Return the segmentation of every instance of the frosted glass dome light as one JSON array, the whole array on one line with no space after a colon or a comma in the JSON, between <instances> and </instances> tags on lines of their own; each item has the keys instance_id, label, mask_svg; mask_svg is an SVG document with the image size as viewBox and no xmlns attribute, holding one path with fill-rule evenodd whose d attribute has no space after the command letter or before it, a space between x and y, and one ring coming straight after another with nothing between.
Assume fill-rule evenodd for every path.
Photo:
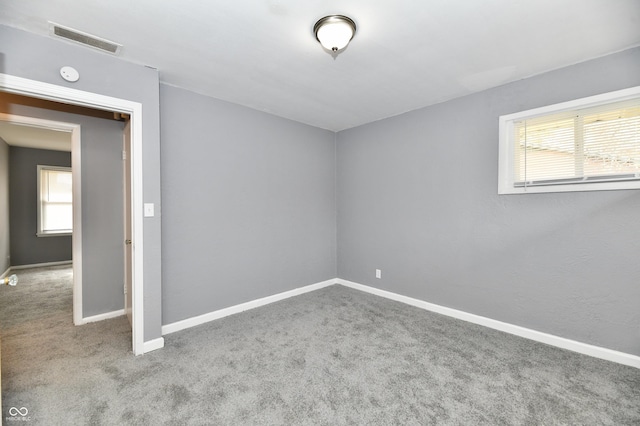
<instances>
[{"instance_id":1,"label":"frosted glass dome light","mask_svg":"<svg viewBox=\"0 0 640 426\"><path fill-rule=\"evenodd\" d=\"M324 48L335 54L346 47L355 34L356 30L356 25L354 21L347 17L342 15L329 15L318 20L314 26L314 31L316 38Z\"/></svg>"}]
</instances>

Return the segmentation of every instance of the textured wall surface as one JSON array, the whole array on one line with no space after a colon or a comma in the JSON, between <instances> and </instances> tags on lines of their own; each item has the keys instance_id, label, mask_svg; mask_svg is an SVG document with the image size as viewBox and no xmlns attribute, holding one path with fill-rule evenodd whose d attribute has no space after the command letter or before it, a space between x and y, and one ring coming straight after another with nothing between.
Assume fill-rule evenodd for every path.
<instances>
[{"instance_id":1,"label":"textured wall surface","mask_svg":"<svg viewBox=\"0 0 640 426\"><path fill-rule=\"evenodd\" d=\"M638 243L640 236L640 190L511 195L497 195L498 147L498 119L500 115L640 85L640 49L636 48L346 131L337 134L338 272L339 277L426 301L591 344L640 356L640 268ZM375 279L375 268L382 269L382 279Z\"/></svg>"},{"instance_id":2,"label":"textured wall surface","mask_svg":"<svg viewBox=\"0 0 640 426\"><path fill-rule=\"evenodd\" d=\"M243 107L199 95L174 87L161 85L162 173L163 223L163 324L169 323L336 277L335 243L335 152L334 133L307 126Z\"/></svg>"},{"instance_id":3,"label":"textured wall surface","mask_svg":"<svg viewBox=\"0 0 640 426\"><path fill-rule=\"evenodd\" d=\"M2 274L11 266L10 261L10 231L9 208L9 147L4 140L0 137L0 274Z\"/></svg>"},{"instance_id":4,"label":"textured wall surface","mask_svg":"<svg viewBox=\"0 0 640 426\"><path fill-rule=\"evenodd\" d=\"M144 218L144 339L148 341L161 336L161 217L159 107L159 82L158 71L152 68L129 63L112 56L50 38L39 36L4 26L0 26L0 72L16 76L142 103L143 107L143 190L144 203L155 203L155 217ZM62 66L72 66L78 70L81 77L77 83L68 83L60 77L59 71Z\"/></svg>"},{"instance_id":5,"label":"textured wall surface","mask_svg":"<svg viewBox=\"0 0 640 426\"><path fill-rule=\"evenodd\" d=\"M10 204L11 266L18 266L60 261L72 261L72 239L71 235L63 236L36 237L38 219L37 214L38 197L37 186L37 166L41 165L71 167L71 153L67 152L24 148L12 146L10 150L9 174L10 178Z\"/></svg>"}]
</instances>

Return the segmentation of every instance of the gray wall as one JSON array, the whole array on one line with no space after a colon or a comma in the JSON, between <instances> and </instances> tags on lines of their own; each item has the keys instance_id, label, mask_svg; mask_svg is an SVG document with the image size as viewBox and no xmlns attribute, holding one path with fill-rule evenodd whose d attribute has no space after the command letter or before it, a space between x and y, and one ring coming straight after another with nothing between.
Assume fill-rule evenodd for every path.
<instances>
[{"instance_id":1,"label":"gray wall","mask_svg":"<svg viewBox=\"0 0 640 426\"><path fill-rule=\"evenodd\" d=\"M9 147L4 140L0 137L0 275L4 273L10 266L10 249L9 204Z\"/></svg>"},{"instance_id":2,"label":"gray wall","mask_svg":"<svg viewBox=\"0 0 640 426\"><path fill-rule=\"evenodd\" d=\"M166 243L163 249L163 323L166 324L244 302L326 280L336 277L335 244L335 152L334 133L308 126L169 86L161 85L162 172L163 236Z\"/></svg>"},{"instance_id":3,"label":"gray wall","mask_svg":"<svg viewBox=\"0 0 640 426\"><path fill-rule=\"evenodd\" d=\"M112 56L50 38L36 35L0 25L0 72L30 79L142 103L143 107L143 182L144 202L155 204L155 217L144 219L144 340L148 341L161 336L161 217L159 107L159 82L158 73L155 69L126 62ZM80 80L75 83L69 83L60 78L59 69L66 65L75 67L80 72Z\"/></svg>"},{"instance_id":4,"label":"gray wall","mask_svg":"<svg viewBox=\"0 0 640 426\"><path fill-rule=\"evenodd\" d=\"M639 235L640 191L631 190L497 196L498 144L498 116L505 114L633 86L640 85L640 49L636 48L395 117L337 134L338 177L338 277L423 300L556 335L640 356L640 286ZM382 280L375 279L375 268L382 268Z\"/></svg>"},{"instance_id":5,"label":"gray wall","mask_svg":"<svg viewBox=\"0 0 640 426\"><path fill-rule=\"evenodd\" d=\"M42 165L71 167L71 152L23 148L11 146L9 160L10 204L10 246L11 266L18 266L60 261L72 261L72 236L62 236L40 237L36 236L38 218L37 213L37 166Z\"/></svg>"}]
</instances>

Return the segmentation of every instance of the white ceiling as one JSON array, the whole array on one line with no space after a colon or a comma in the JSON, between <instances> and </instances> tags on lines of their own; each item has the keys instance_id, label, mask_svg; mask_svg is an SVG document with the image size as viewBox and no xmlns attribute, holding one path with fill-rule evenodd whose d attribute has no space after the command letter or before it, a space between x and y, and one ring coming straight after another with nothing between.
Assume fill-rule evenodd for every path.
<instances>
[{"instance_id":1,"label":"white ceiling","mask_svg":"<svg viewBox=\"0 0 640 426\"><path fill-rule=\"evenodd\" d=\"M338 131L618 51L640 45L640 0L264 0L242 1L220 0L160 1L154 0L3 0L0 6L0 23L48 36L50 21L123 44L122 59L158 68L162 82L322 128ZM329 14L345 14L356 22L358 30L349 47L334 60L315 40L311 28L319 18Z\"/></svg>"},{"instance_id":2,"label":"white ceiling","mask_svg":"<svg viewBox=\"0 0 640 426\"><path fill-rule=\"evenodd\" d=\"M17 123L0 119L0 137L9 145L37 149L43 149L61 151L71 151L71 131L58 130L51 128L26 124L17 124Z\"/></svg>"}]
</instances>

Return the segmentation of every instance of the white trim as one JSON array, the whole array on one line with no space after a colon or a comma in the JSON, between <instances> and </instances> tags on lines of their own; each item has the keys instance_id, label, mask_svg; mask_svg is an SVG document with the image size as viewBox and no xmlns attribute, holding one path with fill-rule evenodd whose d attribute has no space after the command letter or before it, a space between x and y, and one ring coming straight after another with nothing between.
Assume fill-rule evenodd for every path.
<instances>
[{"instance_id":1,"label":"white trim","mask_svg":"<svg viewBox=\"0 0 640 426\"><path fill-rule=\"evenodd\" d=\"M56 132L69 133L68 145L65 142L66 149L62 149L61 145L55 145L50 148L44 145L32 148L37 149L51 149L59 151L64 151L71 152L72 148L72 135L73 131L80 127L78 124L38 118L34 117L24 116L7 113L0 113L0 121L10 123L13 125L31 128L43 129ZM15 146L21 146L19 143ZM31 148L31 146L26 146Z\"/></svg>"},{"instance_id":2,"label":"white trim","mask_svg":"<svg viewBox=\"0 0 640 426\"><path fill-rule=\"evenodd\" d=\"M143 176L142 123L142 104L140 103L37 81L0 73L0 91L12 93L42 99L129 114L131 118L132 168L132 195L133 199L132 212L133 243L133 307L132 344L134 354L139 355L144 352L144 306L143 299L144 291L143 221L143 191L142 180Z\"/></svg>"},{"instance_id":3,"label":"white trim","mask_svg":"<svg viewBox=\"0 0 640 426\"><path fill-rule=\"evenodd\" d=\"M10 273L12 268L10 267L8 267L5 272L3 272L0 276L0 280L5 278Z\"/></svg>"},{"instance_id":4,"label":"white trim","mask_svg":"<svg viewBox=\"0 0 640 426\"><path fill-rule=\"evenodd\" d=\"M40 263L35 264L31 264L12 266L8 269L13 270L18 270L36 268L46 267L57 266L72 264L74 262L70 261L56 261L52 262Z\"/></svg>"},{"instance_id":5,"label":"white trim","mask_svg":"<svg viewBox=\"0 0 640 426\"><path fill-rule=\"evenodd\" d=\"M27 127L50 130L60 132L70 133L79 125L72 123L58 121L38 118L7 113L0 113L0 121L7 122L16 125Z\"/></svg>"},{"instance_id":6,"label":"white trim","mask_svg":"<svg viewBox=\"0 0 640 426\"><path fill-rule=\"evenodd\" d=\"M580 109L594 107L608 103L613 102L623 101L635 98L640 94L640 86L636 86L630 88L609 92L573 100L514 113L501 116L510 121L514 121L524 118L532 118L542 116L547 114L580 108Z\"/></svg>"},{"instance_id":7,"label":"white trim","mask_svg":"<svg viewBox=\"0 0 640 426\"><path fill-rule=\"evenodd\" d=\"M162 326L162 335L169 334L199 325L228 316L283 300L288 298L313 291L332 285L336 283L335 279L329 280L291 290L251 301L215 311Z\"/></svg>"},{"instance_id":8,"label":"white trim","mask_svg":"<svg viewBox=\"0 0 640 426\"><path fill-rule=\"evenodd\" d=\"M144 353L148 353L148 352L163 348L164 346L164 338L160 337L155 339L144 342Z\"/></svg>"},{"instance_id":9,"label":"white trim","mask_svg":"<svg viewBox=\"0 0 640 426\"><path fill-rule=\"evenodd\" d=\"M336 278L318 283L215 311L162 326L162 332L163 336L235 314L326 287L337 284L430 311L532 340L586 355L633 367L640 368L640 357L635 355L609 349L576 341L488 318L409 297L342 279Z\"/></svg>"},{"instance_id":10,"label":"white trim","mask_svg":"<svg viewBox=\"0 0 640 426\"><path fill-rule=\"evenodd\" d=\"M37 237L42 238L54 237L71 236L73 235L73 232L70 232L67 231L63 232L47 232L41 233L37 232L36 235Z\"/></svg>"},{"instance_id":11,"label":"white trim","mask_svg":"<svg viewBox=\"0 0 640 426\"><path fill-rule=\"evenodd\" d=\"M96 315L84 318L83 317L80 323L75 325L82 325L95 322L101 321L118 317L125 315L124 309L120 310L114 311Z\"/></svg>"},{"instance_id":12,"label":"white trim","mask_svg":"<svg viewBox=\"0 0 640 426\"><path fill-rule=\"evenodd\" d=\"M77 325L81 323L83 315L83 307L82 302L83 298L82 251L82 203L81 196L82 192L81 149L81 126L76 126L71 135L72 172L73 208L73 225L74 231L72 235L73 282L73 314L74 324Z\"/></svg>"},{"instance_id":13,"label":"white trim","mask_svg":"<svg viewBox=\"0 0 640 426\"><path fill-rule=\"evenodd\" d=\"M144 280L143 266L144 264L143 247L143 170L142 104L136 103L130 112L131 144L131 162L132 172L131 176L132 190L131 222L132 232L132 316L133 323L132 328L133 351L136 356L144 353Z\"/></svg>"},{"instance_id":14,"label":"white trim","mask_svg":"<svg viewBox=\"0 0 640 426\"><path fill-rule=\"evenodd\" d=\"M416 299L342 279L336 279L337 284L407 304L416 307L448 316L529 339L575 352L633 367L640 368L640 357L635 355L625 353L576 341L488 318Z\"/></svg>"}]
</instances>

